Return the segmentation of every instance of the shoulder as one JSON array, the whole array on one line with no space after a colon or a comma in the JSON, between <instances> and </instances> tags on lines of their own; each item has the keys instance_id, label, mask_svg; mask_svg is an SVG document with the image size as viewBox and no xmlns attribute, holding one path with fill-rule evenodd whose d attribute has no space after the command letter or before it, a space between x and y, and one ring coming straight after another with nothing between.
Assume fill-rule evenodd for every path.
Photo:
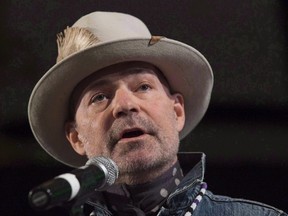
<instances>
[{"instance_id":1,"label":"shoulder","mask_svg":"<svg viewBox=\"0 0 288 216\"><path fill-rule=\"evenodd\" d=\"M208 190L203 197L202 201L199 204L195 211L195 215L208 216L212 215L225 216L252 216L250 215L257 216L263 216L267 215L272 216L288 216L285 212L271 206L258 202L242 199L236 198L232 198L224 196L215 195Z\"/></svg>"}]
</instances>

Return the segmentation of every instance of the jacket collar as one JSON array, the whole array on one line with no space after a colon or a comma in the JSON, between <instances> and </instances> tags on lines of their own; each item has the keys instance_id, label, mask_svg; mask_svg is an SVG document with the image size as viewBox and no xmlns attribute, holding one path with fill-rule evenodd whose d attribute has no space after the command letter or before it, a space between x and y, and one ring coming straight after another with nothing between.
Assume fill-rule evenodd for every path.
<instances>
[{"instance_id":1,"label":"jacket collar","mask_svg":"<svg viewBox=\"0 0 288 216\"><path fill-rule=\"evenodd\" d=\"M206 157L204 153L193 153L188 152L186 153L178 153L178 160L182 169L183 173L185 177L183 178L181 182L173 193L171 193L167 199L166 204L167 209L163 206L161 211L166 211L170 209L169 211L175 211L179 205L184 209L186 209L188 204L185 200L186 196L186 191L190 190L190 199L194 200L199 192L200 190L200 182L202 182L204 178L205 164L205 157Z\"/></svg>"},{"instance_id":2,"label":"jacket collar","mask_svg":"<svg viewBox=\"0 0 288 216\"><path fill-rule=\"evenodd\" d=\"M178 153L178 160L180 164L182 170L185 177L184 177L174 193L170 194L169 198L180 193L187 188L187 185L192 185L196 182L203 181L204 177L205 165L205 159L206 157L204 153L190 152L180 152L182 153ZM87 204L89 204L97 208L95 210L99 211L101 210L106 212L107 211L105 207L99 207L99 200L103 201L103 197L101 196L102 192L97 192L97 195L93 196L92 196L88 199ZM109 215L108 212L107 215Z\"/></svg>"},{"instance_id":3,"label":"jacket collar","mask_svg":"<svg viewBox=\"0 0 288 216\"><path fill-rule=\"evenodd\" d=\"M178 159L184 175L185 176L178 187L178 189L184 186L184 185L188 185L196 181L201 181L201 183L204 179L205 167L206 156L204 153L198 152L182 152L178 154Z\"/></svg>"}]
</instances>

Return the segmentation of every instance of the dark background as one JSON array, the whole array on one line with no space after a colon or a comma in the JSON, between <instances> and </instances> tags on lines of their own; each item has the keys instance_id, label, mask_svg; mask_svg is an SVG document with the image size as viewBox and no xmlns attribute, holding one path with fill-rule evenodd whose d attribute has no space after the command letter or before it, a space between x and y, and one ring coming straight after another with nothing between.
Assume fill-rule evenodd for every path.
<instances>
[{"instance_id":1,"label":"dark background","mask_svg":"<svg viewBox=\"0 0 288 216\"><path fill-rule=\"evenodd\" d=\"M59 208L44 212L36 213L29 208L27 200L28 191L33 187L59 174L72 169L60 164L49 156L38 146L31 133L27 118L27 105L30 93L38 80L54 63L56 58L56 34L72 24L83 15L97 10L126 12L138 17L146 23L153 35L163 35L186 43L201 51L208 59L214 71L215 83L211 103L206 116L196 129L182 142L181 151L204 151L207 156L207 167L206 181L210 190L215 193L260 201L288 211L287 195L288 169L288 43L287 31L288 23L288 2L283 0L244 0L240 1L234 0L140 0L77 0L62 1L50 0L0 0L0 53L0 167L1 171L0 182L0 215L65 215L65 211Z\"/></svg>"}]
</instances>

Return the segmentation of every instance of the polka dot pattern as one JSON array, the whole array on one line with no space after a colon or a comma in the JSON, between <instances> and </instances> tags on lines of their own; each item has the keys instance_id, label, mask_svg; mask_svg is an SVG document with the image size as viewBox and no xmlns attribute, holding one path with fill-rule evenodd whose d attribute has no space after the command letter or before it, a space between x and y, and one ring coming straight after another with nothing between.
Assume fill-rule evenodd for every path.
<instances>
[{"instance_id":1,"label":"polka dot pattern","mask_svg":"<svg viewBox=\"0 0 288 216\"><path fill-rule=\"evenodd\" d=\"M154 213L158 211L160 208L161 207L157 205L156 207L151 210L151 212L155 212Z\"/></svg>"},{"instance_id":2,"label":"polka dot pattern","mask_svg":"<svg viewBox=\"0 0 288 216\"><path fill-rule=\"evenodd\" d=\"M160 176L153 181L139 185L118 185L111 188L104 194L109 202L107 205L109 209L112 213L121 212L125 212L128 208L129 210L133 209L136 211L140 211L146 214L151 214L155 215L159 211L166 201L170 193L176 189L183 177L181 168L179 162L176 162L172 167Z\"/></svg>"},{"instance_id":3,"label":"polka dot pattern","mask_svg":"<svg viewBox=\"0 0 288 216\"><path fill-rule=\"evenodd\" d=\"M177 172L177 168L176 167L173 169L172 176L175 176Z\"/></svg>"},{"instance_id":4,"label":"polka dot pattern","mask_svg":"<svg viewBox=\"0 0 288 216\"><path fill-rule=\"evenodd\" d=\"M163 187L160 191L160 195L165 198L168 197L168 191L164 188Z\"/></svg>"},{"instance_id":5,"label":"polka dot pattern","mask_svg":"<svg viewBox=\"0 0 288 216\"><path fill-rule=\"evenodd\" d=\"M180 180L177 178L176 177L175 182L175 183L177 187L180 183Z\"/></svg>"}]
</instances>

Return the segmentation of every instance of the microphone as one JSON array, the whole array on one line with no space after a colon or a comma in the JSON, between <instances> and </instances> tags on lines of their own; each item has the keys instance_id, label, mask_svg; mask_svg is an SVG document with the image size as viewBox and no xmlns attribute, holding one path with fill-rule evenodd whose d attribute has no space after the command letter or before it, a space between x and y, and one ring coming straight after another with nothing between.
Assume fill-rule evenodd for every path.
<instances>
[{"instance_id":1,"label":"microphone","mask_svg":"<svg viewBox=\"0 0 288 216\"><path fill-rule=\"evenodd\" d=\"M79 168L74 170L70 173L66 173L55 177L55 178L40 185L31 190L28 195L29 203L34 209L39 210L46 210L56 206L58 206L75 198L80 198L86 196L90 193L94 192L95 190L99 191L104 190L115 183L119 173L117 165L110 158L102 157L94 157L88 160L85 166Z\"/></svg>"}]
</instances>

